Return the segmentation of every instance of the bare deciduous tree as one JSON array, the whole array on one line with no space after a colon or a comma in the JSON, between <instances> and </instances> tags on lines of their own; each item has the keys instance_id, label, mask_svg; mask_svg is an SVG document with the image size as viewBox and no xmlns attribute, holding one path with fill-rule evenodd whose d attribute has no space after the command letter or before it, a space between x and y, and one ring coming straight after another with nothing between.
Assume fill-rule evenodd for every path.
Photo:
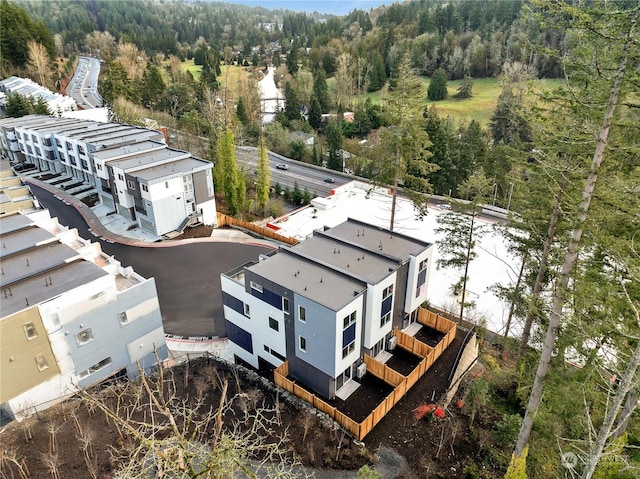
<instances>
[{"instance_id":1,"label":"bare deciduous tree","mask_svg":"<svg viewBox=\"0 0 640 479\"><path fill-rule=\"evenodd\" d=\"M28 54L27 67L30 74L34 76L36 81L43 87L50 87L52 72L50 64L51 60L45 47L41 44L33 40L30 40L27 45L28 49Z\"/></svg>"}]
</instances>

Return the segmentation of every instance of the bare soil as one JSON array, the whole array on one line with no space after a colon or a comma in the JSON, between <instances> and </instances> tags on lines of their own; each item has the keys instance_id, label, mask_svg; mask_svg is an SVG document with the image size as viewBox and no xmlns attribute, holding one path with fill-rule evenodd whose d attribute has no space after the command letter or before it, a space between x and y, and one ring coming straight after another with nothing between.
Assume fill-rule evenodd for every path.
<instances>
[{"instance_id":1,"label":"bare soil","mask_svg":"<svg viewBox=\"0 0 640 479\"><path fill-rule=\"evenodd\" d=\"M407 465L396 477L401 479L466 477L493 478L503 477L506 461L492 444L491 429L499 417L489 409L481 409L471 429L467 410L449 407L443 420L432 415L418 421L412 411L421 404L436 403L446 390L451 366L461 345L464 333L460 332L457 338L429 370L365 438L362 445L343 433L342 429L295 398L289 397L257 372L205 358L172 368L177 395L182 398L195 397L201 378L211 376L211 366L229 381L229 392L261 397L267 407L279 404L280 422L272 427L273 438L287 435L292 452L305 466L326 470L352 470L354 478L357 469L366 464L375 467L378 452L382 448L391 448L406 460ZM111 478L118 464L109 451L121 449L125 446L112 422L107 421L105 414L96 410L80 399L73 399L20 423L12 422L0 434L3 452L0 477L20 477L18 463L34 478L52 477L43 460L51 450L57 455L59 477L71 479L90 477L81 445L78 423L91 432L91 456L97 467L97 478ZM357 421L364 417L389 394L391 387L368 373L360 388L346 401L335 400L334 405ZM230 426L238 417L242 417L241 401L234 401L234 411L225 415L224 425ZM215 410L220 400L220 389L207 391L206 404ZM396 354L411 362L415 360L409 352L399 350ZM402 360L393 358L396 363L406 367Z\"/></svg>"}]
</instances>

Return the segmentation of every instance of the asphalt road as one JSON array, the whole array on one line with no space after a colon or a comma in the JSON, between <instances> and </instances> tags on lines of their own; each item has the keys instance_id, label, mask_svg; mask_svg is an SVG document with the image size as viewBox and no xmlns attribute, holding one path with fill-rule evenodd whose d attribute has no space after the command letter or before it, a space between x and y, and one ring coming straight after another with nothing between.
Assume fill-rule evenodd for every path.
<instances>
[{"instance_id":1,"label":"asphalt road","mask_svg":"<svg viewBox=\"0 0 640 479\"><path fill-rule=\"evenodd\" d=\"M102 106L102 99L97 90L98 78L100 71L100 61L95 58L81 56L79 59L77 68L67 88L67 94L73 97L76 101L83 109L92 108L96 108Z\"/></svg>"},{"instance_id":2,"label":"asphalt road","mask_svg":"<svg viewBox=\"0 0 640 479\"><path fill-rule=\"evenodd\" d=\"M271 251L268 247L254 245L223 242L202 242L178 245L171 247L139 247L103 241L93 235L81 214L72 206L66 204L44 189L31 185L32 191L42 206L48 209L52 217L58 217L60 224L77 229L80 236L100 243L103 251L119 260L123 266L132 266L136 272L146 278L155 277L165 333L185 337L223 337L227 335L224 322L220 281L220 273L227 272L251 260L256 260L259 254Z\"/></svg>"}]
</instances>

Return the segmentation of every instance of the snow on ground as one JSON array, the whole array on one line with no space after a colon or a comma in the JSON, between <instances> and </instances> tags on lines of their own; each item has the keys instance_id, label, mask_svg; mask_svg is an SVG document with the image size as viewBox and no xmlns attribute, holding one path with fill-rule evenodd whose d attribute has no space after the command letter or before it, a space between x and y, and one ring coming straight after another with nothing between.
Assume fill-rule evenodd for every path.
<instances>
[{"instance_id":1,"label":"snow on ground","mask_svg":"<svg viewBox=\"0 0 640 479\"><path fill-rule=\"evenodd\" d=\"M492 228L494 222L477 218L478 223L488 228L485 236L476 243L477 258L470 263L467 298L475 302L475 308L466 311L465 316L475 323L482 318L486 319L488 329L499 333L503 332L509 309L509 304L498 299L488 288L497 283L506 286L515 283L519 269L519 259L512 256L507 250L504 238ZM336 188L333 195L322 201L328 209L307 207L273 221L272 225L281 228L278 232L286 236L303 239L312 234L313 230L326 226L332 227L352 217L388 229L390 225L391 197L384 188L367 195L372 186L355 181ZM429 215L419 220L410 201L403 198L398 198L394 231L434 244L434 252L428 288L428 301L435 306L459 313L459 306L449 288L462 276L463 271L450 268L438 270L435 265L440 256L436 242L442 238L433 231L437 228L436 218L447 211L437 207L429 208ZM516 324L509 334L517 337L521 332Z\"/></svg>"},{"instance_id":2,"label":"snow on ground","mask_svg":"<svg viewBox=\"0 0 640 479\"><path fill-rule=\"evenodd\" d=\"M260 96L262 100L263 122L265 124L269 123L273 120L275 112L280 108L284 108L284 98L282 93L279 88L276 87L274 80L275 67L269 67L264 78L257 83L260 90Z\"/></svg>"}]
</instances>

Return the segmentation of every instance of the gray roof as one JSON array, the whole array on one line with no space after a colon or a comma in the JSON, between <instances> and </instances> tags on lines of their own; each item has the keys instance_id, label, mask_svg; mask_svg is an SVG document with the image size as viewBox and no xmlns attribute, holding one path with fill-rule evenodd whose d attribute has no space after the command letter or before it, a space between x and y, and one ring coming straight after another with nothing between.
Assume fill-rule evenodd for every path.
<instances>
[{"instance_id":1,"label":"gray roof","mask_svg":"<svg viewBox=\"0 0 640 479\"><path fill-rule=\"evenodd\" d=\"M42 302L108 274L94 263L81 259L75 250L55 240L55 237L45 230L34 226L28 218L17 214L0 218L0 239L2 243L2 267L3 273L0 277L0 285L2 289L2 316L10 315L29 306Z\"/></svg>"},{"instance_id":2,"label":"gray roof","mask_svg":"<svg viewBox=\"0 0 640 479\"><path fill-rule=\"evenodd\" d=\"M340 242L320 234L315 234L314 236L296 245L292 250L295 254L301 254L311 258L320 263L325 264L348 275L371 284L377 284L398 268L400 262L359 247Z\"/></svg>"},{"instance_id":3,"label":"gray roof","mask_svg":"<svg viewBox=\"0 0 640 479\"><path fill-rule=\"evenodd\" d=\"M159 150L155 149L150 151L141 151L140 153L108 161L108 165L120 168L126 171L133 169L138 169L145 172L144 165L152 165L159 162L163 164L153 168L161 168L166 170L169 167L183 159L190 157L190 153L167 148L165 144L165 147ZM95 157L100 158L99 153ZM137 145L130 145L134 147Z\"/></svg>"},{"instance_id":4,"label":"gray roof","mask_svg":"<svg viewBox=\"0 0 640 479\"><path fill-rule=\"evenodd\" d=\"M249 267L247 269L262 277L266 278L308 299L331 309L337 311L353 301L354 297L362 293L366 286L363 282L351 278L332 269L290 253L286 250L282 250L267 259Z\"/></svg>"},{"instance_id":5,"label":"gray roof","mask_svg":"<svg viewBox=\"0 0 640 479\"><path fill-rule=\"evenodd\" d=\"M74 261L65 264L61 267L45 273L29 276L18 282L7 287L3 285L2 304L2 316L4 317L20 311L25 308L53 298L63 293L88 283L98 278L108 274L93 263L86 261ZM3 296L7 291L7 297Z\"/></svg>"},{"instance_id":6,"label":"gray roof","mask_svg":"<svg viewBox=\"0 0 640 479\"><path fill-rule=\"evenodd\" d=\"M144 140L144 141L133 143L134 144L119 145L109 148L98 150L92 153L96 159L108 161L113 158L117 158L129 156L141 152L150 151L154 149L161 149L166 148L166 144L150 140Z\"/></svg>"},{"instance_id":7,"label":"gray roof","mask_svg":"<svg viewBox=\"0 0 640 479\"><path fill-rule=\"evenodd\" d=\"M135 172L134 176L142 180L151 181L160 179L175 175L177 173L186 173L209 168L212 166L209 162L199 159L191 157L184 159L175 161L152 167Z\"/></svg>"},{"instance_id":8,"label":"gray roof","mask_svg":"<svg viewBox=\"0 0 640 479\"><path fill-rule=\"evenodd\" d=\"M404 263L409 260L410 256L415 256L431 246L431 243L425 242L384 228L378 227L356 220L350 218L346 221L323 232L323 234L336 239L350 244L357 245L371 252L388 256Z\"/></svg>"}]
</instances>

